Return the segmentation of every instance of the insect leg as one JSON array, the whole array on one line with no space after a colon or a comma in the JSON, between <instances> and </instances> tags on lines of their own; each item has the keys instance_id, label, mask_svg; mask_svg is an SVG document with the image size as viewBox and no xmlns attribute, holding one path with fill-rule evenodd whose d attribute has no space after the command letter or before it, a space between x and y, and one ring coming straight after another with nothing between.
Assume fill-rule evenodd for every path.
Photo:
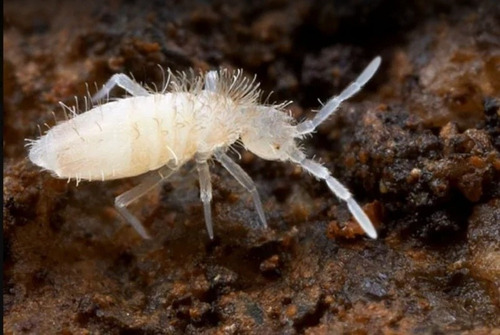
<instances>
[{"instance_id":1,"label":"insect leg","mask_svg":"<svg viewBox=\"0 0 500 335\"><path fill-rule=\"evenodd\" d=\"M298 150L296 150L290 154L290 159L291 161L300 165L306 170L316 177L324 180L332 192L339 198L347 202L348 207L351 213L368 236L374 239L377 239L377 232L367 215L365 213L354 199L348 189L340 183L337 179L332 176L327 168L316 162L310 159L307 159L303 153Z\"/></svg>"},{"instance_id":2,"label":"insect leg","mask_svg":"<svg viewBox=\"0 0 500 335\"><path fill-rule=\"evenodd\" d=\"M318 125L319 125L337 110L341 103L354 95L370 80L377 70L381 62L381 57L378 56L370 62L370 63L357 78L357 79L341 92L340 95L333 97L321 108L312 120L307 120L297 125L297 131L301 134L308 134L315 130Z\"/></svg>"},{"instance_id":3,"label":"insect leg","mask_svg":"<svg viewBox=\"0 0 500 335\"><path fill-rule=\"evenodd\" d=\"M205 90L213 92L215 92L217 87L217 83L219 76L217 71L210 71L206 74L205 79Z\"/></svg>"},{"instance_id":4,"label":"insect leg","mask_svg":"<svg viewBox=\"0 0 500 335\"><path fill-rule=\"evenodd\" d=\"M224 152L220 151L215 151L215 157L228 172L249 192L251 193L254 203L256 209L260 220L263 227L267 229L267 224L261 200L259 194L257 190L254 182L248 174L237 164L228 156Z\"/></svg>"},{"instance_id":5,"label":"insect leg","mask_svg":"<svg viewBox=\"0 0 500 335\"><path fill-rule=\"evenodd\" d=\"M204 210L204 214L206 226L210 239L214 238L211 209L212 190L211 179L209 169L206 158L196 158L197 169L199 174L200 192L200 197L203 204Z\"/></svg>"},{"instance_id":6,"label":"insect leg","mask_svg":"<svg viewBox=\"0 0 500 335\"><path fill-rule=\"evenodd\" d=\"M133 96L145 96L149 94L148 91L139 84L126 75L122 73L118 73L113 75L99 91L92 97L91 101L96 102L106 97L109 97L109 94L114 87L118 86L122 88L126 91Z\"/></svg>"},{"instance_id":7,"label":"insect leg","mask_svg":"<svg viewBox=\"0 0 500 335\"><path fill-rule=\"evenodd\" d=\"M139 220L129 212L126 208L129 204L141 197L162 181L169 177L175 170L165 166L160 169L160 170L152 172L144 178L141 183L115 198L115 208L134 229L145 239L149 239L150 237L146 230Z\"/></svg>"}]
</instances>

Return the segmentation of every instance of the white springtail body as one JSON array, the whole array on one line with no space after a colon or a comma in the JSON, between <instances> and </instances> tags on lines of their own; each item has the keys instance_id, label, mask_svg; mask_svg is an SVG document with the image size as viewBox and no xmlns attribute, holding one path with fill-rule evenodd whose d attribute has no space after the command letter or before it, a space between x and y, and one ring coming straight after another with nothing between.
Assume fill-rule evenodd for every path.
<instances>
[{"instance_id":1,"label":"white springtail body","mask_svg":"<svg viewBox=\"0 0 500 335\"><path fill-rule=\"evenodd\" d=\"M290 161L299 165L316 177L324 180L332 192L347 203L349 209L368 236L376 238L377 232L369 219L346 188L332 176L324 166L306 157L296 143L336 111L341 103L355 94L375 73L381 62L380 57L376 57L353 83L346 88L340 95L329 100L313 119L298 124L284 109L285 105L263 105L258 102L262 92L255 83L242 76L242 71L210 71L206 75L189 79L185 74L175 75L169 72L169 80L161 93L147 90L124 74L115 74L92 99L94 103L109 96L110 91L118 85L132 96L95 105L89 110L55 126L38 139L29 143L29 159L38 166L50 171L58 178L81 180L106 180L130 177L151 171L141 183L115 199L115 206L122 216L145 238L150 237L142 224L125 207L166 179L186 162L195 159L199 175L200 191L208 234L213 239L211 208L212 190L207 160L213 157L245 188L251 193L262 226L267 227L263 207L254 182L242 168L226 155L228 148L238 141L242 142L246 149L266 160Z\"/></svg>"}]
</instances>

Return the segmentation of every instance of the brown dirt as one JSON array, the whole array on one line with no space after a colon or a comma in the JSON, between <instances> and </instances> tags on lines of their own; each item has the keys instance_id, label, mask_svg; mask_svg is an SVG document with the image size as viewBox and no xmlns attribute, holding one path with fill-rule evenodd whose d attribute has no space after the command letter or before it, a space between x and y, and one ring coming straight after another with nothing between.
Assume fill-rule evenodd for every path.
<instances>
[{"instance_id":1,"label":"brown dirt","mask_svg":"<svg viewBox=\"0 0 500 335\"><path fill-rule=\"evenodd\" d=\"M402 2L385 0L361 2L260 1L251 2L215 1L111 1L107 4L97 1L10 1L4 4L4 148L3 271L4 333L69 334L296 334L449 334L500 334L500 5L495 1L428 1ZM349 83L376 53L383 56L382 68L361 94L341 108L306 144L308 154L319 158L343 182L347 184L377 225L381 236L375 242L364 237L344 206L323 185L290 164L265 161L245 153L241 163L258 185L270 225L268 232L250 228L257 220L250 197L218 166L213 164L215 241L208 240L194 174L190 169L132 207L155 238L144 242L112 209L113 198L137 183L138 179L98 183L68 184L40 171L27 160L24 139L38 136L37 124L54 124L52 110L61 118L58 100L71 105L74 95L85 95L85 82L101 84L115 72L132 73L138 81L162 83L157 64L177 70L192 68L204 70L219 66L244 69L249 74L256 73L266 91L274 90L275 101L292 100L291 110L299 120L310 115L310 110Z\"/></svg>"}]
</instances>

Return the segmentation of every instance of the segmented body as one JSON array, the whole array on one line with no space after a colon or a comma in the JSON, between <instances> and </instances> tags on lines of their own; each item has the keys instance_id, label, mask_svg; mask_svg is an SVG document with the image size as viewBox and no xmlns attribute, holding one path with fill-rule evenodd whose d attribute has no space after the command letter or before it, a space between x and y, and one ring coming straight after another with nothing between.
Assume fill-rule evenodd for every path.
<instances>
[{"instance_id":1,"label":"segmented body","mask_svg":"<svg viewBox=\"0 0 500 335\"><path fill-rule=\"evenodd\" d=\"M29 156L32 162L54 172L57 177L81 180L108 180L135 176L161 167L173 160L178 166L193 158L196 152L212 152L215 148L233 144L239 138L239 114L234 112L234 102L229 98L207 91L202 91L195 94L190 92L185 93L179 92L125 98L99 105L92 109L54 127L45 135L32 145Z\"/></svg>"},{"instance_id":2,"label":"segmented body","mask_svg":"<svg viewBox=\"0 0 500 335\"><path fill-rule=\"evenodd\" d=\"M106 97L115 86L120 86L133 96L95 105L89 110L55 126L38 139L29 143L29 157L32 162L61 178L81 180L104 180L130 177L152 171L140 184L115 199L115 207L143 238L149 238L149 234L137 218L127 211L126 206L166 179L188 160L195 159L199 173L200 197L203 203L206 224L209 235L213 239L211 208L212 188L207 160L213 157L245 188L251 193L262 227L267 227L263 207L255 185L250 176L225 153L236 141L240 141L246 149L267 160L289 161L298 165L316 177L324 181L333 193L346 202L349 209L366 233L373 238L377 238L377 233L371 222L347 189L331 175L328 169L317 162L306 157L297 142L309 133L336 111L342 102L357 93L374 74L382 61L377 56L365 69L356 80L337 96L332 98L322 107L314 118L298 124L285 110L287 103L276 105L267 105L259 102L261 94L257 84L243 77L241 71L212 71L189 80L186 74L175 76L169 71L169 80L161 92L147 90L124 74L115 74L91 100L95 103Z\"/></svg>"}]
</instances>

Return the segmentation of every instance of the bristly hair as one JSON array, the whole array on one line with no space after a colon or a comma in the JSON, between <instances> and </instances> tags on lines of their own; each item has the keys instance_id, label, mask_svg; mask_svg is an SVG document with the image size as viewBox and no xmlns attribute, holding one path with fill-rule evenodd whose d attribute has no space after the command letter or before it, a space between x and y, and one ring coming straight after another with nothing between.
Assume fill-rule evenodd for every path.
<instances>
[{"instance_id":1,"label":"bristly hair","mask_svg":"<svg viewBox=\"0 0 500 335\"><path fill-rule=\"evenodd\" d=\"M260 84L256 82L256 76L251 79L245 77L241 69L237 70L219 69L217 73L216 89L218 93L238 102L239 104L248 105L254 104L259 102L262 92L259 88ZM175 73L168 69L168 79L163 88L162 93L169 92L175 93L186 92L195 94L200 92L204 87L207 73L196 75L193 69L186 71L179 71Z\"/></svg>"},{"instance_id":2,"label":"bristly hair","mask_svg":"<svg viewBox=\"0 0 500 335\"><path fill-rule=\"evenodd\" d=\"M243 75L243 70L239 69L235 71L226 69L220 69L218 72L217 91L222 94L241 104L248 105L258 103L263 92L259 89L260 83L256 82L256 75L251 80Z\"/></svg>"},{"instance_id":3,"label":"bristly hair","mask_svg":"<svg viewBox=\"0 0 500 335\"><path fill-rule=\"evenodd\" d=\"M162 92L183 93L199 93L203 89L204 83L204 76L196 75L193 69L186 71L176 71L175 73L168 69L168 82L164 85L166 85Z\"/></svg>"},{"instance_id":4,"label":"bristly hair","mask_svg":"<svg viewBox=\"0 0 500 335\"><path fill-rule=\"evenodd\" d=\"M292 102L288 101L278 104L274 104L269 102L270 93L265 100L261 102L263 96L263 92L260 88L260 83L256 82L257 76L249 77L245 76L242 69L232 70L226 68L222 68L217 71L217 75L215 84L217 93L227 97L241 105L245 106L249 106L257 104L269 106L285 112L285 108ZM205 87L205 82L208 72L197 74L193 68L186 71L173 71L169 68L165 71L159 66L162 72L163 80L161 90L155 85L142 85L152 94L179 93L186 93L199 94ZM62 107L71 113L71 118L75 116L75 111L71 108L67 106ZM104 103L115 100L119 100L122 98L112 98L108 97ZM102 101L89 106L92 108L102 104Z\"/></svg>"}]
</instances>

